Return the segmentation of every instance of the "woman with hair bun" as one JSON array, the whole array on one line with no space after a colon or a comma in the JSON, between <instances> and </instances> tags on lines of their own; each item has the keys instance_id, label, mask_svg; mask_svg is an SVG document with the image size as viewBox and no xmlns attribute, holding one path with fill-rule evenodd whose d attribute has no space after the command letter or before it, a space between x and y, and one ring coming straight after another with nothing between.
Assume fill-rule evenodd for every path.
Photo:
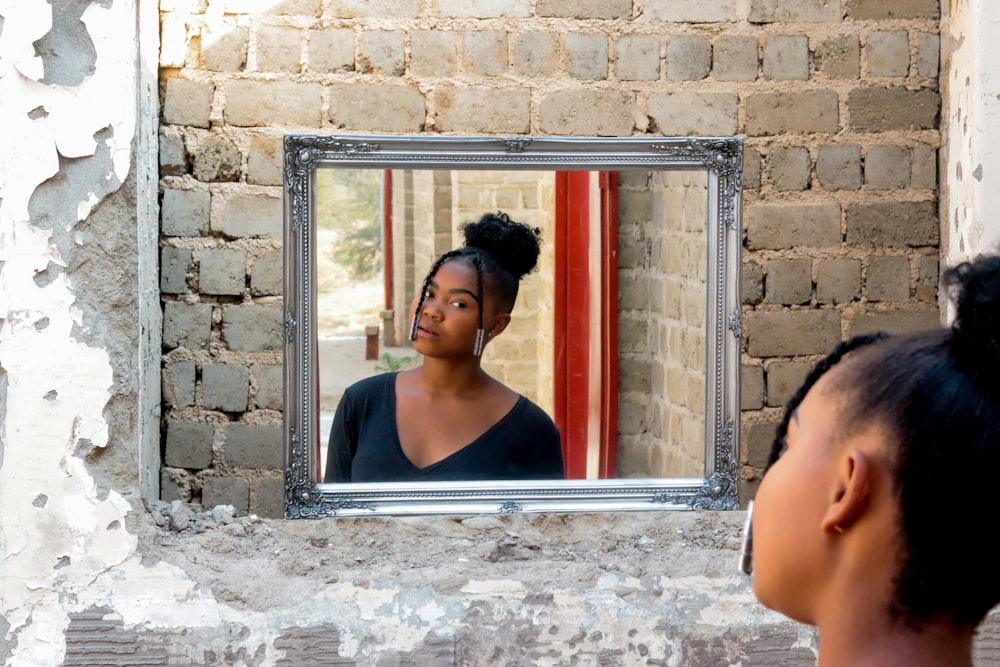
<instances>
[{"instance_id":1,"label":"woman with hair bun","mask_svg":"<svg viewBox=\"0 0 1000 667\"><path fill-rule=\"evenodd\" d=\"M498 212L462 226L465 245L442 255L432 266L410 311L410 339L424 361L416 369L373 376L349 386L338 406L330 435L324 482L349 482L548 479L564 477L559 433L550 417L534 403L487 374L480 365L484 348L509 325L521 278L535 268L540 250L539 232Z\"/></svg>"},{"instance_id":2,"label":"woman with hair bun","mask_svg":"<svg viewBox=\"0 0 1000 667\"><path fill-rule=\"evenodd\" d=\"M977 626L1000 599L1000 572L995 544L996 477L1000 468L1000 257L990 256L945 271L942 284L956 305L952 326L903 335L869 335L846 341L816 366L786 408L751 513L753 589L760 602L800 622L817 625L819 636L818 666L971 667L973 638Z\"/></svg>"}]
</instances>

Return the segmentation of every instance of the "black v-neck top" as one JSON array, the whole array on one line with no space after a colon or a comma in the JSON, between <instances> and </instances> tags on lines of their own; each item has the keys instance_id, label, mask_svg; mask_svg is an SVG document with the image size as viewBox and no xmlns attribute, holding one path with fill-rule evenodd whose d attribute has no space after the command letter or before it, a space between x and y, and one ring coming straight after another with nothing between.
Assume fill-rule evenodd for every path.
<instances>
[{"instance_id":1,"label":"black v-neck top","mask_svg":"<svg viewBox=\"0 0 1000 667\"><path fill-rule=\"evenodd\" d=\"M520 396L511 410L477 439L444 459L423 468L416 467L405 455L400 444L396 423L395 373L385 373L359 381L347 388L337 408L330 434L324 482L462 481L483 480L560 479L564 476L559 433L551 419L543 410L524 396Z\"/></svg>"}]
</instances>

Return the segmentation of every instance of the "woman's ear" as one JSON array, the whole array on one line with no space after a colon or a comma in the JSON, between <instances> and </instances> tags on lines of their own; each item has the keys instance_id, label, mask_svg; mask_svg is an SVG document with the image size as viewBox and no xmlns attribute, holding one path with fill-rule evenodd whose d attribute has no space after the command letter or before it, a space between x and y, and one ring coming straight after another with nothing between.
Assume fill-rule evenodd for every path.
<instances>
[{"instance_id":1,"label":"woman's ear","mask_svg":"<svg viewBox=\"0 0 1000 667\"><path fill-rule=\"evenodd\" d=\"M492 323L487 330L487 335L488 339L492 339L504 331L511 321L511 315L508 313L502 313L495 316Z\"/></svg>"},{"instance_id":2,"label":"woman's ear","mask_svg":"<svg viewBox=\"0 0 1000 667\"><path fill-rule=\"evenodd\" d=\"M868 454L863 450L855 448L847 451L839 462L835 480L835 484L828 508L822 520L821 527L824 532L844 532L868 510L872 487L873 464Z\"/></svg>"}]
</instances>

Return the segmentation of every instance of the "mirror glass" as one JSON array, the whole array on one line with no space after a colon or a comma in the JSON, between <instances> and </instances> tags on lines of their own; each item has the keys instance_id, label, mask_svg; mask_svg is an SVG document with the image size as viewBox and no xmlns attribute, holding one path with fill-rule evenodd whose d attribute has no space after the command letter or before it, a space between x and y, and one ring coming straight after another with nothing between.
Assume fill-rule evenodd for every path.
<instances>
[{"instance_id":1,"label":"mirror glass","mask_svg":"<svg viewBox=\"0 0 1000 667\"><path fill-rule=\"evenodd\" d=\"M739 200L742 146L740 139L432 138L289 135L285 138L286 512L289 517L391 513L547 511L551 510L736 508L738 358L740 327L738 298ZM322 482L328 436L339 399L349 384L378 373L411 368L422 363L408 341L409 308L435 258L463 243L459 225L498 210L541 231L542 251L536 270L523 278L509 327L486 348L481 365L489 374L537 404L554 419L562 438L565 480L364 484Z\"/></svg>"}]
</instances>

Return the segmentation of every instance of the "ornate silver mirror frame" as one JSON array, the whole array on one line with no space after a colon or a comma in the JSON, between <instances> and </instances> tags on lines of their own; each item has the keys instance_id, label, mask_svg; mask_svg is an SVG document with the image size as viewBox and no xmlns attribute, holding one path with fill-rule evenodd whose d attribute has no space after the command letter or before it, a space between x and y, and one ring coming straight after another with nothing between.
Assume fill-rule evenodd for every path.
<instances>
[{"instance_id":1,"label":"ornate silver mirror frame","mask_svg":"<svg viewBox=\"0 0 1000 667\"><path fill-rule=\"evenodd\" d=\"M389 514L438 514L709 509L738 509L738 410L741 315L739 297L741 230L741 183L743 144L740 138L616 138L368 136L286 135L284 142L284 199L285 399L284 408L286 517L295 518ZM539 482L470 482L367 484L325 484L316 482L319 463L315 454L318 426L314 410L318 389L315 368L317 350L315 316L315 209L316 169L322 167L394 169L615 171L630 170L699 170L708 173L706 366L705 477L631 479L565 480Z\"/></svg>"}]
</instances>

